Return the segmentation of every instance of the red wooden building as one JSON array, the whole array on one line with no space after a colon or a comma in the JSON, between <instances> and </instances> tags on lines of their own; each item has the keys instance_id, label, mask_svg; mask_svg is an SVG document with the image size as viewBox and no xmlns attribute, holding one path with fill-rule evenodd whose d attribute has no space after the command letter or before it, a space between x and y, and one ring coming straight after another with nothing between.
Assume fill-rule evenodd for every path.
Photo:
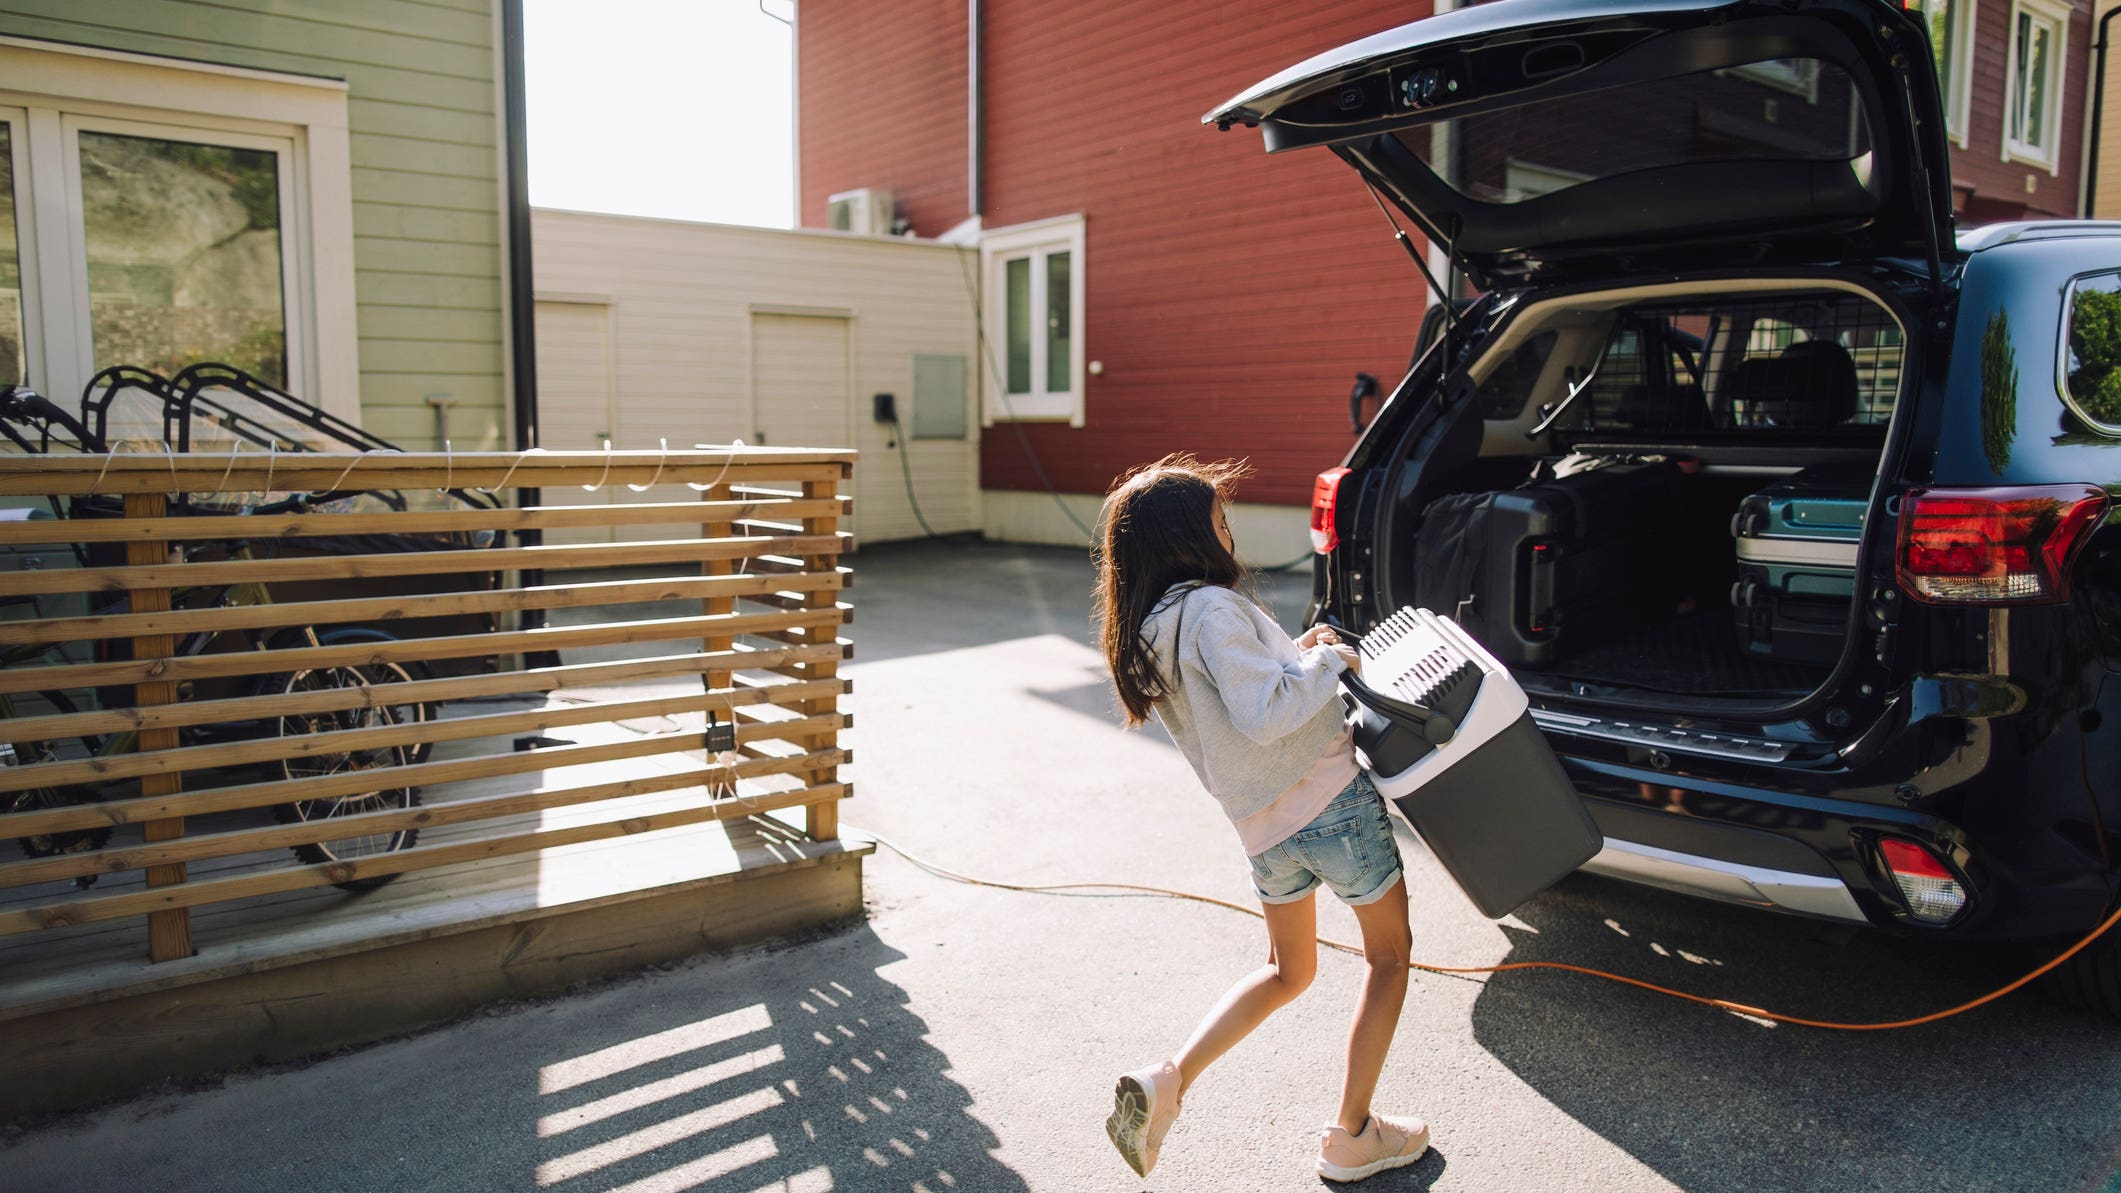
<instances>
[{"instance_id":1,"label":"red wooden building","mask_svg":"<svg viewBox=\"0 0 2121 1193\"><path fill-rule=\"evenodd\" d=\"M1346 398L1358 371L1391 383L1405 367L1429 293L1351 170L1323 151L1264 156L1256 132L1204 129L1199 115L1254 82L1316 52L1428 15L1430 4L1369 0L1302 6L1171 6L1091 0L1060 6L1018 0L800 0L796 22L799 222L808 227L859 226L869 200L888 194L900 231L965 243L968 302L980 303L985 358L972 366L987 528L1000 537L1081 542L1044 493L1048 481L1083 522L1117 473L1172 450L1250 458L1259 472L1243 496L1271 508L1242 510L1238 531L1257 557L1286 558L1302 548L1302 511L1315 473L1336 463L1352 439ZM1962 222L2077 213L2091 22L2086 0L1926 0L1952 125L1955 180Z\"/></svg>"}]
</instances>

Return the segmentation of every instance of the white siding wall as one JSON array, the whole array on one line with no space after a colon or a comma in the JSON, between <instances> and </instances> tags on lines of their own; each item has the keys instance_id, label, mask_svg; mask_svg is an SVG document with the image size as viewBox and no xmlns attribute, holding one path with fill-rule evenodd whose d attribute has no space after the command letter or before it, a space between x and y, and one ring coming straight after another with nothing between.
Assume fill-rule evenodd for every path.
<instances>
[{"instance_id":1,"label":"white siding wall","mask_svg":"<svg viewBox=\"0 0 2121 1193\"><path fill-rule=\"evenodd\" d=\"M871 394L895 393L902 421L910 427L915 354L974 355L974 310L958 248L803 230L774 230L546 210L533 212L534 284L541 299L609 300L613 306L618 448L652 448L665 435L673 447L754 439L761 428L797 421L756 410L753 331L758 318L814 316L845 319L851 363L845 414L801 422L852 428L852 441L777 446L855 447L863 453L856 474L853 532L864 542L918 537L921 532L905 495L898 451L907 448L920 509L937 534L980 529L976 418L970 418L967 439L900 442L890 427L871 420Z\"/></svg>"}]
</instances>

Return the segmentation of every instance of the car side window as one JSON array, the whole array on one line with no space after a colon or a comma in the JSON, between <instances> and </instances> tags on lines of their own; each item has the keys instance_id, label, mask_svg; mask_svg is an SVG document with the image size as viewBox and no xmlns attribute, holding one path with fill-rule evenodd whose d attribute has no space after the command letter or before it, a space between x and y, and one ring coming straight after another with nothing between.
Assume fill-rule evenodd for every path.
<instances>
[{"instance_id":1,"label":"car side window","mask_svg":"<svg viewBox=\"0 0 2121 1193\"><path fill-rule=\"evenodd\" d=\"M2096 431L2112 436L2121 436L2121 272L2074 278L2069 290L2065 309L2061 367L2063 396L2074 413Z\"/></svg>"},{"instance_id":2,"label":"car side window","mask_svg":"<svg viewBox=\"0 0 2121 1193\"><path fill-rule=\"evenodd\" d=\"M1624 321L1617 324L1609 338L1588 395L1592 425L1600 427L1611 426L1616 420L1616 412L1631 388L1639 389L1647 384L1648 370L1637 325Z\"/></svg>"},{"instance_id":3,"label":"car side window","mask_svg":"<svg viewBox=\"0 0 2121 1193\"><path fill-rule=\"evenodd\" d=\"M1533 337L1513 351L1479 386L1477 397L1483 419L1512 419L1522 411L1557 341L1557 333L1549 331Z\"/></svg>"}]
</instances>

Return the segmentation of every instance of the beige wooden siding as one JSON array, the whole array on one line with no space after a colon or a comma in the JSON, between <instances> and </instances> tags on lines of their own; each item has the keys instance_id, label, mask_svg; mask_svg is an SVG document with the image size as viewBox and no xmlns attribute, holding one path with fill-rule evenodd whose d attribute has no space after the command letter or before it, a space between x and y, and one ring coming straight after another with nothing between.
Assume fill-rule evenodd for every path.
<instances>
[{"instance_id":1,"label":"beige wooden siding","mask_svg":"<svg viewBox=\"0 0 2121 1193\"><path fill-rule=\"evenodd\" d=\"M930 243L541 210L532 213L537 286L542 298L608 294L614 302L617 417L621 447L653 449L664 436L672 445L752 439L763 429L773 444L856 447L864 454L855 474L853 530L862 542L920 536L900 471L898 435L871 418L873 393L892 392L910 429L915 355L974 356L973 307L958 249ZM938 534L978 529L977 418L970 418L966 439L917 439L909 459L921 511ZM825 347L845 360L844 407L828 417L812 398L781 408L792 363L774 363L786 348L801 358L829 326L843 329L845 348ZM771 420L795 418L797 409L809 411L800 429ZM825 442L794 444L784 434L815 435Z\"/></svg>"},{"instance_id":2,"label":"beige wooden siding","mask_svg":"<svg viewBox=\"0 0 2121 1193\"><path fill-rule=\"evenodd\" d=\"M362 416L369 429L409 448L431 446L434 424L427 394L453 394L452 436L458 449L500 449L510 442L503 382L499 154L494 9L485 0L0 0L0 32L248 68L334 77L347 81Z\"/></svg>"}]
</instances>

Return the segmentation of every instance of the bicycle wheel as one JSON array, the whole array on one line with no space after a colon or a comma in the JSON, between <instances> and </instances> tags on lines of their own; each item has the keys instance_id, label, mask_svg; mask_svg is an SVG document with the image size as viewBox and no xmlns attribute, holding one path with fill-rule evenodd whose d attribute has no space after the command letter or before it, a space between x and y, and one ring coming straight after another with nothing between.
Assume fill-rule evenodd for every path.
<instances>
[{"instance_id":1,"label":"bicycle wheel","mask_svg":"<svg viewBox=\"0 0 2121 1193\"><path fill-rule=\"evenodd\" d=\"M37 858L100 850L110 839L112 831L108 826L89 829L65 830L16 838L16 843L26 857ZM70 786L61 788L39 788L16 792L5 797L0 809L10 813L21 813L53 809L94 802L101 798L94 788ZM85 888L94 884L98 876L90 874L74 878L76 886Z\"/></svg>"},{"instance_id":2,"label":"bicycle wheel","mask_svg":"<svg viewBox=\"0 0 2121 1193\"><path fill-rule=\"evenodd\" d=\"M273 813L282 823L305 823L364 813L410 809L420 804L420 788L401 785L312 800L299 800L276 806ZM382 746L359 750L282 759L279 768L288 780L320 778L370 770L382 773L413 761L407 746ZM308 864L354 861L412 847L417 840L417 829L411 827L323 840L294 846L296 857ZM359 687L375 687L401 681L403 670L375 664L304 669L277 677L279 693L285 695ZM384 727L401 723L396 705L377 704L329 712L281 715L274 720L280 736L289 737L336 731ZM335 884L349 891L371 890L393 880L394 874L344 880Z\"/></svg>"},{"instance_id":3,"label":"bicycle wheel","mask_svg":"<svg viewBox=\"0 0 2121 1193\"><path fill-rule=\"evenodd\" d=\"M422 662L415 660L407 662L374 662L360 665L362 671L376 677L377 682L401 683L432 678L434 673ZM391 643L401 641L398 637L382 630L359 626L345 626L318 633L315 643L324 647L363 643ZM393 707L395 722L401 724L421 724L438 718L440 705L436 702L407 701ZM407 756L412 763L425 762L432 750L432 743L420 742L406 747ZM276 649L307 645L306 639L294 632L275 637L269 646ZM269 676L264 679L260 695L272 695L283 676Z\"/></svg>"}]
</instances>

